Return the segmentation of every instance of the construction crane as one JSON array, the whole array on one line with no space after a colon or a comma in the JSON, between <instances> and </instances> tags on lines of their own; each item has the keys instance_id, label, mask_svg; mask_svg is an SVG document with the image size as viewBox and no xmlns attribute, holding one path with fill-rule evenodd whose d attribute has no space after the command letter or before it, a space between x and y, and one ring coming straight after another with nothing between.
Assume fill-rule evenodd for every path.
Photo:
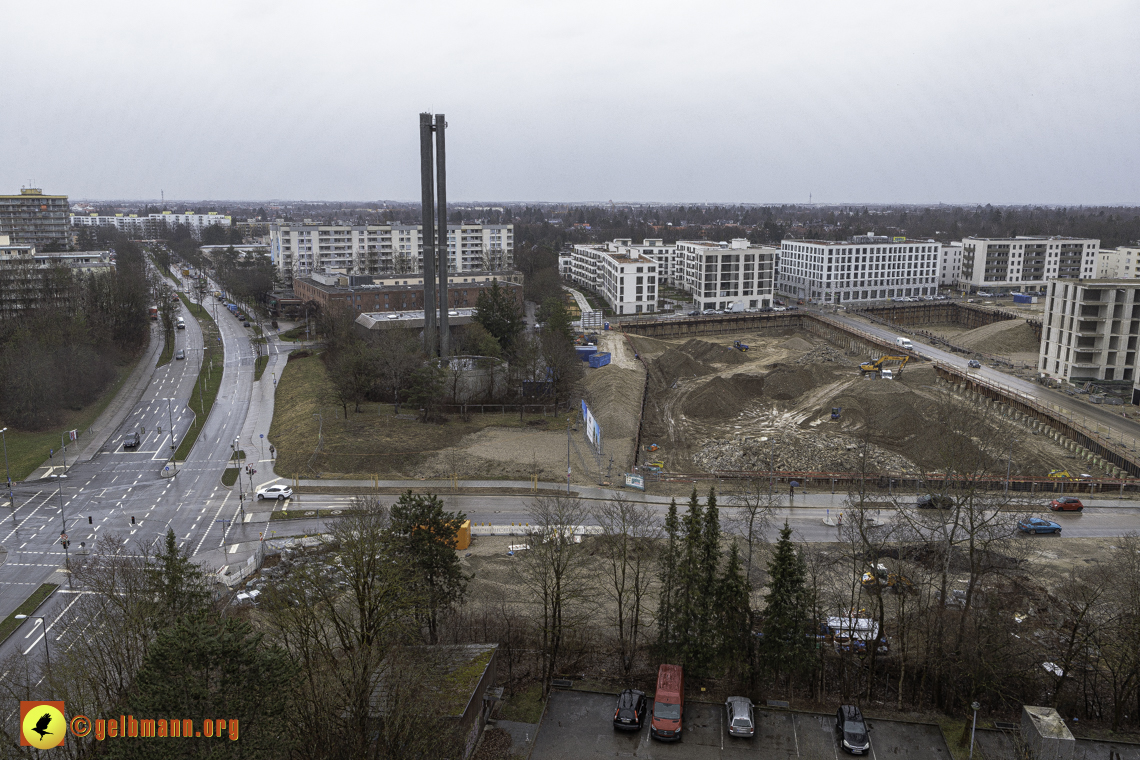
<instances>
[{"instance_id":1,"label":"construction crane","mask_svg":"<svg viewBox=\"0 0 1140 760\"><path fill-rule=\"evenodd\" d=\"M908 356L881 356L877 361L861 363L860 369L863 376L872 372L880 373L884 369L885 365L899 363L899 374L911 357Z\"/></svg>"}]
</instances>

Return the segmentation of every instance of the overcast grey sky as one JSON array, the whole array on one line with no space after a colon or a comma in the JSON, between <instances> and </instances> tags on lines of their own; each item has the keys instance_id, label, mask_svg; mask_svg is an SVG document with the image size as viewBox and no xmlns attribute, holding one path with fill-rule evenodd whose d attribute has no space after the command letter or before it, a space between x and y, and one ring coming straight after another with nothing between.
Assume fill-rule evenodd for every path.
<instances>
[{"instance_id":1,"label":"overcast grey sky","mask_svg":"<svg viewBox=\"0 0 1140 760\"><path fill-rule=\"evenodd\" d=\"M1140 203L1140 4L1133 0L893 2L884 0L635 2L617 0L410 2L289 1L93 2L0 0L3 66L0 81L0 192L13 192L31 180L48 192L95 198L238 199L418 200L418 112L439 110L448 116L449 197L453 200L796 202L845 202Z\"/></svg>"}]
</instances>

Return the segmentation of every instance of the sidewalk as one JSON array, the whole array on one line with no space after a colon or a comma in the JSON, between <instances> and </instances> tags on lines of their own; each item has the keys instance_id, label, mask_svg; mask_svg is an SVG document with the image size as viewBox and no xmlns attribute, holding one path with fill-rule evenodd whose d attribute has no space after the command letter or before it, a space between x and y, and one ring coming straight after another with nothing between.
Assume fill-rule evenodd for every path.
<instances>
[{"instance_id":1,"label":"sidewalk","mask_svg":"<svg viewBox=\"0 0 1140 760\"><path fill-rule=\"evenodd\" d=\"M563 285L563 288L572 294L581 312L584 313L595 311L589 304L585 297L579 291Z\"/></svg>"},{"instance_id":2,"label":"sidewalk","mask_svg":"<svg viewBox=\"0 0 1140 760\"><path fill-rule=\"evenodd\" d=\"M269 361L260 380L253 382L249 406L240 436L240 443L246 454L245 464L253 464L258 473L253 480L258 487L278 478L273 469L273 458L269 452L270 442L268 436L273 417L275 398L275 382L280 379L290 351L295 347L290 344L277 341L275 337L266 347L277 350L269 354Z\"/></svg>"}]
</instances>

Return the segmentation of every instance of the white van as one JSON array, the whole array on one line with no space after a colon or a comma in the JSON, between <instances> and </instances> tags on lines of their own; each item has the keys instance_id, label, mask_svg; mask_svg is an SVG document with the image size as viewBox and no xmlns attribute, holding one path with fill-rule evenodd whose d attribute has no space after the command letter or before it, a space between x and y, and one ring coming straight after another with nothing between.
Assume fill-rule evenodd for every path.
<instances>
[{"instance_id":1,"label":"white van","mask_svg":"<svg viewBox=\"0 0 1140 760\"><path fill-rule=\"evenodd\" d=\"M892 370L888 369L882 369L880 372L881 379L888 380L893 380L893 374Z\"/></svg>"},{"instance_id":2,"label":"white van","mask_svg":"<svg viewBox=\"0 0 1140 760\"><path fill-rule=\"evenodd\" d=\"M176 324L177 329L185 329L185 322L183 317L178 317Z\"/></svg>"},{"instance_id":3,"label":"white van","mask_svg":"<svg viewBox=\"0 0 1140 760\"><path fill-rule=\"evenodd\" d=\"M903 337L896 337L896 345L905 349L913 350L913 346L912 342L909 338Z\"/></svg>"}]
</instances>

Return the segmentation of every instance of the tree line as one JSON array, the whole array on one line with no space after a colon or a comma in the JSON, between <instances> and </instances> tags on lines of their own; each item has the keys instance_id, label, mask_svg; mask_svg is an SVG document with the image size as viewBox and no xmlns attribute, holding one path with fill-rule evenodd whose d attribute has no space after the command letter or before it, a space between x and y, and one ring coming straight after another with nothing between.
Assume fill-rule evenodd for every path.
<instances>
[{"instance_id":1,"label":"tree line","mask_svg":"<svg viewBox=\"0 0 1140 760\"><path fill-rule=\"evenodd\" d=\"M399 324L366 333L357 326L350 310L332 308L318 312L316 319L317 331L323 342L321 357L333 388L334 399L347 420L350 406L358 413L365 402L393 402L397 413L403 404L417 410L424 422L437 418L440 405L522 399L522 403L554 403L568 399L583 371L574 351L571 323L561 299L547 299L536 316L544 326L537 334L527 331L523 312L512 292L495 282L478 294L472 323L451 328L451 355L473 357L469 363L428 358L424 350L422 333ZM488 379L474 399L460 392L464 374L474 370L484 372Z\"/></svg>"},{"instance_id":2,"label":"tree line","mask_svg":"<svg viewBox=\"0 0 1140 760\"><path fill-rule=\"evenodd\" d=\"M77 410L97 399L115 379L118 367L134 358L147 345L152 287L141 248L121 236L114 239L115 265L110 272L91 274L63 266L40 268L30 264L9 263L0 269L0 291L4 309L0 310L0 418L4 423L25 430L39 430L57 425L66 410Z\"/></svg>"}]
</instances>

